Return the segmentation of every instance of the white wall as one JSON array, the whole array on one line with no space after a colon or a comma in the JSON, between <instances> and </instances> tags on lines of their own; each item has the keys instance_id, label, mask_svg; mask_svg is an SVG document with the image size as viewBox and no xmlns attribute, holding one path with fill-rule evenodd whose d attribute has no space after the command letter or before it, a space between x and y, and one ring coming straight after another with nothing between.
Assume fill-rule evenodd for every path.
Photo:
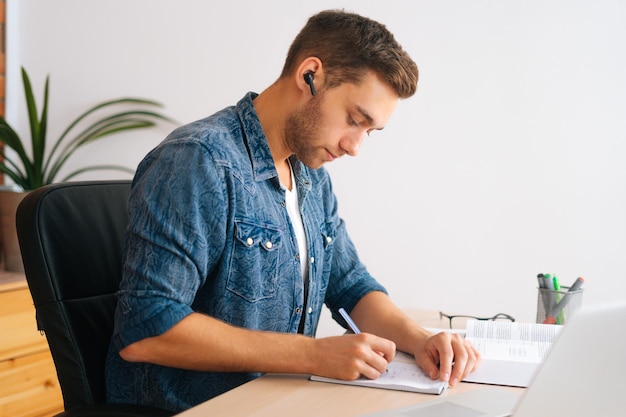
<instances>
[{"instance_id":1,"label":"white wall","mask_svg":"<svg viewBox=\"0 0 626 417\"><path fill-rule=\"evenodd\" d=\"M8 0L8 92L7 118L25 130L19 67L26 66L39 92L46 74L51 74L51 139L76 115L98 101L124 95L140 95L163 101L167 112L182 122L194 120L235 102L248 90L260 91L277 78L290 42L311 14L328 7L345 7L384 22L419 64L421 75L417 96L401 103L387 128L366 142L358 158L339 160L330 166L342 213L364 260L401 306L433 308L458 313L491 314L502 311L532 321L536 307L536 273L555 272L567 284L580 274L586 278L585 305L626 298L626 3L620 0L525 0L320 1L303 3L286 0L210 2L199 0ZM73 166L110 161L135 166L144 154L162 139L170 127L95 145L72 161Z\"/></svg>"}]
</instances>

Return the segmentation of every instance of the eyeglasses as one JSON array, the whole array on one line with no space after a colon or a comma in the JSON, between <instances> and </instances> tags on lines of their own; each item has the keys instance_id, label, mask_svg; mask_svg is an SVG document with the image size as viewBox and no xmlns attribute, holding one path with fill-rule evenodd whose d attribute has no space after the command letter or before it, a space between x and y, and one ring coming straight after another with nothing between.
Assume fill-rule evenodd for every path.
<instances>
[{"instance_id":1,"label":"eyeglasses","mask_svg":"<svg viewBox=\"0 0 626 417\"><path fill-rule=\"evenodd\" d=\"M464 327L466 321L470 319L480 320L484 321L488 320L493 321L508 321L515 322L515 318L507 314L503 313L499 313L491 317L479 317L467 315L448 315L440 311L439 313L440 319L447 318L449 321L449 328L459 328ZM454 319L454 325L452 324Z\"/></svg>"}]
</instances>

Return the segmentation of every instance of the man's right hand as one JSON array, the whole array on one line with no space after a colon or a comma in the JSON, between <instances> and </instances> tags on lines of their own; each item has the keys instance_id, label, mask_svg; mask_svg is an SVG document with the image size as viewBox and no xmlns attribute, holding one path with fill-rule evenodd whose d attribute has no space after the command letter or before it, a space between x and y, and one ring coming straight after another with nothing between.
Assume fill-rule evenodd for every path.
<instances>
[{"instance_id":1,"label":"man's right hand","mask_svg":"<svg viewBox=\"0 0 626 417\"><path fill-rule=\"evenodd\" d=\"M396 346L394 342L368 333L362 333L357 335L353 334L316 339L312 346L314 350L310 355L313 359L312 368L309 373L321 376L345 380L354 380L362 376L371 379L376 379L387 370L388 363L392 361L395 356Z\"/></svg>"}]
</instances>

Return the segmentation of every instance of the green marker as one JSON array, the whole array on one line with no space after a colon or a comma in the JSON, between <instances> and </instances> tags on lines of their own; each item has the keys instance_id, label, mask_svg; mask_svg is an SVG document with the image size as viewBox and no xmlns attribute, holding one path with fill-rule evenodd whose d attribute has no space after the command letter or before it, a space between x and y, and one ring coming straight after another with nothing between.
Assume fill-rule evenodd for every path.
<instances>
[{"instance_id":1,"label":"green marker","mask_svg":"<svg viewBox=\"0 0 626 417\"><path fill-rule=\"evenodd\" d=\"M556 324L564 324L565 322L565 315L564 310L561 310L558 315L557 317ZM556 291L560 291L561 287L560 288L560 283L557 276L555 274L553 278L553 282L554 290ZM561 301L562 297L562 295L560 294L556 294L556 300L557 304Z\"/></svg>"}]
</instances>

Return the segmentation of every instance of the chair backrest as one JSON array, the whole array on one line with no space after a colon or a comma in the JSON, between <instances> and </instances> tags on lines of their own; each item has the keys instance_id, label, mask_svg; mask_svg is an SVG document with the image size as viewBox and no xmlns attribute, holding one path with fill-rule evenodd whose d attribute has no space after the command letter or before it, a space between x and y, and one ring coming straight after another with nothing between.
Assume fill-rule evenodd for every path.
<instances>
[{"instance_id":1,"label":"chair backrest","mask_svg":"<svg viewBox=\"0 0 626 417\"><path fill-rule=\"evenodd\" d=\"M121 278L122 255L124 235L128 222L127 202L130 189L130 181L90 181L61 183L42 187L29 193L18 207L16 224L26 277L34 301L39 327L45 332L57 371L66 409L81 406L106 403L104 373L105 359L112 331L117 289Z\"/></svg>"}]
</instances>

